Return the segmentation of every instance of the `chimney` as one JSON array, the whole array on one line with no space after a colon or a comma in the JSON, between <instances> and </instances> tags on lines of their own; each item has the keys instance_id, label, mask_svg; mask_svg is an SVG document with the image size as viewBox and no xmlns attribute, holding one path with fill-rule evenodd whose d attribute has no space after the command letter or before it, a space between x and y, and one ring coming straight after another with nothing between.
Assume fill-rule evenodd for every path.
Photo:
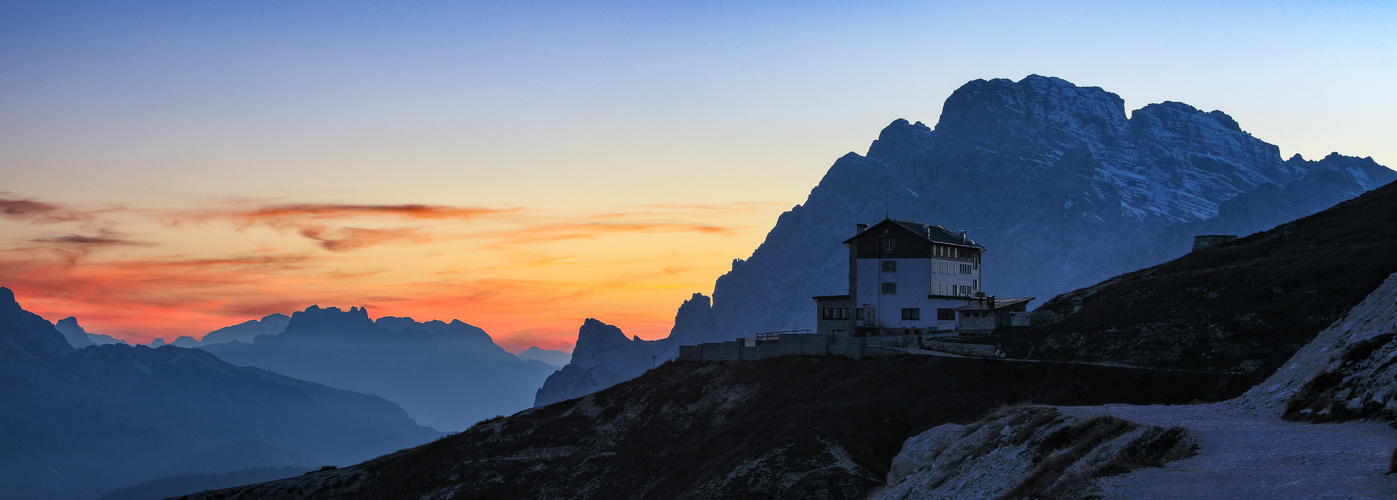
<instances>
[{"instance_id":1,"label":"chimney","mask_svg":"<svg viewBox=\"0 0 1397 500\"><path fill-rule=\"evenodd\" d=\"M856 235L861 233L867 230L868 226L868 224L861 223L857 223L856 226Z\"/></svg>"},{"instance_id":2,"label":"chimney","mask_svg":"<svg viewBox=\"0 0 1397 500\"><path fill-rule=\"evenodd\" d=\"M960 233L960 238L962 242L963 243L967 241L967 231L965 230L961 230Z\"/></svg>"},{"instance_id":3,"label":"chimney","mask_svg":"<svg viewBox=\"0 0 1397 500\"><path fill-rule=\"evenodd\" d=\"M995 308L995 296L989 296L988 299L988 306L991 310Z\"/></svg>"}]
</instances>

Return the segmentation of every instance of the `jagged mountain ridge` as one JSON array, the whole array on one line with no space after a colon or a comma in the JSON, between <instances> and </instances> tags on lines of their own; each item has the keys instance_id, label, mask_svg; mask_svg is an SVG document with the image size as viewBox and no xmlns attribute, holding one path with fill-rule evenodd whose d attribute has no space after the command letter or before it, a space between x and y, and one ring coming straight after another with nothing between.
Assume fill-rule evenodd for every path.
<instances>
[{"instance_id":1,"label":"jagged mountain ridge","mask_svg":"<svg viewBox=\"0 0 1397 500\"><path fill-rule=\"evenodd\" d=\"M689 314L696 322L674 324L687 344L752 336L753 332L813 329L815 318L811 296L842 293L847 288L847 252L840 242L852 235L855 223L870 223L889 216L968 230L985 247L982 288L991 295L1046 298L1184 254L1197 234L1248 234L1313 213L1396 179L1397 174L1370 159L1330 155L1318 161L1280 157L1278 148L1246 133L1234 119L1220 111L1204 112L1179 102L1153 103L1126 115L1121 97L1096 87L1079 87L1061 79L1031 75L1018 82L1003 79L970 81L947 98L936 129L899 119L884 129L863 156L851 152L836 161L804 203L782 214L764 241L748 259L735 259L731 270L716 280L709 314ZM546 385L546 392L564 398L563 391ZM631 349L657 351L656 346L636 344Z\"/></svg>"},{"instance_id":2,"label":"jagged mountain ridge","mask_svg":"<svg viewBox=\"0 0 1397 500\"><path fill-rule=\"evenodd\" d=\"M158 349L120 344L96 345L74 351L51 323L21 308L9 290L0 286L0 402L0 498L92 498L112 489L170 475L224 472L251 467L293 465L307 467L352 463L429 440L439 434L412 421L400 407L381 398L335 389L253 368L236 367L204 351L167 346ZM3 348L12 345L26 346L24 351Z\"/></svg>"},{"instance_id":3,"label":"jagged mountain ridge","mask_svg":"<svg viewBox=\"0 0 1397 500\"><path fill-rule=\"evenodd\" d=\"M460 430L480 420L530 407L532 394L555 368L540 361L520 359L497 345L485 331L458 320L418 322L411 318L387 317L371 320L365 308L312 307L293 313L281 334L255 336L250 343L237 341L199 346L221 358L238 365L261 367L293 377L383 397L402 406L418 423L442 430Z\"/></svg>"}]
</instances>

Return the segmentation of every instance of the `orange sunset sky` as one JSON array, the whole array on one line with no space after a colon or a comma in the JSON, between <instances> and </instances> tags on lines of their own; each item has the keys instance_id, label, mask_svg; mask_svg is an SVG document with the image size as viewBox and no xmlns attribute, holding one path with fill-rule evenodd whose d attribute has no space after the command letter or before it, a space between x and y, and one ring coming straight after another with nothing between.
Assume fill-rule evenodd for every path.
<instances>
[{"instance_id":1,"label":"orange sunset sky","mask_svg":"<svg viewBox=\"0 0 1397 500\"><path fill-rule=\"evenodd\" d=\"M75 315L86 329L136 342L192 336L272 313L290 313L311 306L368 306L370 314L463 321L482 327L512 352L532 345L570 351L583 318L595 317L648 340L668 335L676 307L694 292L710 293L715 279L755 249L781 212L801 202L834 160L849 151L863 153L881 128L898 117L934 124L945 98L967 80L1044 74L1116 92L1133 108L1169 99L1228 112L1257 137L1313 159L1335 151L1397 165L1396 14L1383 3L1178 2L1164 5L890 2L873 5L796 2L612 2L508 4L253 2L7 2L0 6L0 285L13 289L22 306L52 321Z\"/></svg>"}]
</instances>

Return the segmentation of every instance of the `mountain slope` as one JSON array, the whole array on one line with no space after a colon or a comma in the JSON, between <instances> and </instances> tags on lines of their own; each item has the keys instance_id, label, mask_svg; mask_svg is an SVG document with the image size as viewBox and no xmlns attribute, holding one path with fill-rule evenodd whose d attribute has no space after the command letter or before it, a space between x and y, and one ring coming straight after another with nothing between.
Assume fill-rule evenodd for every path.
<instances>
[{"instance_id":1,"label":"mountain slope","mask_svg":"<svg viewBox=\"0 0 1397 500\"><path fill-rule=\"evenodd\" d=\"M855 223L873 223L887 216L963 229L989 249L983 260L983 289L992 295L1048 297L1186 254L1196 234L1248 234L1302 217L1397 179L1396 173L1370 160L1332 154L1318 161L1280 157L1278 148L1252 136L1222 111L1204 112L1177 101L1148 105L1126 116L1123 99L1097 87L1079 87L1060 79L1032 75L1017 82L1002 79L970 81L947 98L936 129L899 119L882 130L865 155L850 153L838 159L803 203L782 214L762 244L746 260L739 259L715 282L711 310L674 325L686 344L751 336L755 332L814 328L812 296L843 293L847 286L847 251L840 243L853 234ZM586 394L545 387L556 399Z\"/></svg>"},{"instance_id":2,"label":"mountain slope","mask_svg":"<svg viewBox=\"0 0 1397 500\"><path fill-rule=\"evenodd\" d=\"M401 408L380 398L338 390L256 369L233 366L203 351L168 346L157 349L119 345L91 346L80 350L40 349L0 352L0 457L0 495L9 498L91 498L111 489L169 475L223 472L257 466L348 464L428 440L438 434L411 421ZM0 345L67 344L50 323L22 309L8 289L0 288Z\"/></svg>"},{"instance_id":3,"label":"mountain slope","mask_svg":"<svg viewBox=\"0 0 1397 500\"><path fill-rule=\"evenodd\" d=\"M1252 369L1264 376L1275 370L1321 331L1354 307L1397 269L1397 183L1393 183L1318 213L1233 242L1202 249L1166 263L1122 275L1054 298L1034 312L1036 324L1028 333L1016 333L1003 338L1011 355L1039 358L1102 361L1193 369ZM1061 319L1049 325L1039 320Z\"/></svg>"},{"instance_id":4,"label":"mountain slope","mask_svg":"<svg viewBox=\"0 0 1397 500\"><path fill-rule=\"evenodd\" d=\"M1220 399L1244 390L1230 375L1175 373L1097 366L909 356L858 361L839 357L791 357L749 362L713 364L670 362L635 379L588 396L481 423L464 432L418 447L351 467L261 484L191 496L195 498L275 498L287 496L352 498L861 498L881 483L904 438L945 422L967 422L1001 405L1026 401L1061 404L1113 401L1180 403L1196 399Z\"/></svg>"},{"instance_id":5,"label":"mountain slope","mask_svg":"<svg viewBox=\"0 0 1397 500\"><path fill-rule=\"evenodd\" d=\"M510 413L530 406L532 394L555 368L539 361L520 359L498 347L483 330L459 321L445 323L440 321L418 322L410 318L385 317L370 321L366 309L352 307L349 311L315 306L293 314L283 333L258 336L250 343L236 341L199 346L233 364L260 367L297 378L383 397L401 405L417 422L442 430L460 430L484 418Z\"/></svg>"}]
</instances>

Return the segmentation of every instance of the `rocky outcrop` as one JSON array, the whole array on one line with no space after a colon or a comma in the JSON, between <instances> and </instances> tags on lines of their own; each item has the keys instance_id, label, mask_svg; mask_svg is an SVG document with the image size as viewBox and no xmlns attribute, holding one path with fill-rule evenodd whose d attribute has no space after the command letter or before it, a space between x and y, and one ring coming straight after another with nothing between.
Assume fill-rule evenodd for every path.
<instances>
[{"instance_id":1,"label":"rocky outcrop","mask_svg":"<svg viewBox=\"0 0 1397 500\"><path fill-rule=\"evenodd\" d=\"M543 406L598 391L635 377L675 356L669 353L672 343L668 341L645 341L638 338L627 338L619 328L589 317L579 329L578 340L570 362L561 369L548 376L540 388L535 393L534 406Z\"/></svg>"},{"instance_id":2,"label":"rocky outcrop","mask_svg":"<svg viewBox=\"0 0 1397 500\"><path fill-rule=\"evenodd\" d=\"M1050 407L1021 407L1001 410L968 425L945 424L908 439L900 452L893 460L887 479L887 487L869 498L876 500L1003 498L1095 498L1099 493L1094 482L1097 477L1125 472L1140 467L1156 466L1188 456L1196 446L1191 434L1183 428L1143 425L1117 418L1067 416Z\"/></svg>"},{"instance_id":3,"label":"rocky outcrop","mask_svg":"<svg viewBox=\"0 0 1397 500\"><path fill-rule=\"evenodd\" d=\"M1283 414L1286 419L1318 422L1363 419L1382 419L1397 423L1397 353L1397 273L1394 273L1376 290L1339 320L1324 330L1273 376L1241 398L1243 402Z\"/></svg>"}]
</instances>

